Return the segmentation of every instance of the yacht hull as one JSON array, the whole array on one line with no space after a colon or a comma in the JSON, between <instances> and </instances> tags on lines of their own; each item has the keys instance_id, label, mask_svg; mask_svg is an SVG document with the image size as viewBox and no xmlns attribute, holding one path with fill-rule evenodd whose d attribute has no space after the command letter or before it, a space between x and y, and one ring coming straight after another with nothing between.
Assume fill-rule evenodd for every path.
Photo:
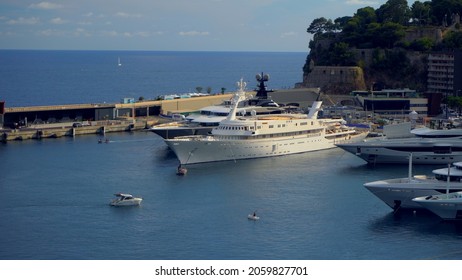
<instances>
[{"instance_id":1,"label":"yacht hull","mask_svg":"<svg viewBox=\"0 0 462 280\"><path fill-rule=\"evenodd\" d=\"M370 164L407 164L409 160L409 154L413 153L413 164L444 164L462 161L462 140L430 140L408 139L397 139L393 141L376 141L375 139L371 141L366 141L355 143L341 144L337 145L344 150L362 159Z\"/></svg>"},{"instance_id":2,"label":"yacht hull","mask_svg":"<svg viewBox=\"0 0 462 280\"><path fill-rule=\"evenodd\" d=\"M166 139L165 141L170 148L174 151L181 164L190 164L210 162L247 159L280 156L334 148L335 144L361 140L365 137L365 133L354 136L350 135L344 135L333 139L329 139L321 135L315 137L299 136L281 137L276 139L272 138L247 140L223 140L217 141L214 137L196 138L192 137L184 138Z\"/></svg>"},{"instance_id":3,"label":"yacht hull","mask_svg":"<svg viewBox=\"0 0 462 280\"><path fill-rule=\"evenodd\" d=\"M437 215L441 218L445 220L462 220L462 198L461 194L449 194L449 198L445 198L447 195L438 195L438 199L435 199L429 196L425 197L419 197L413 200L419 204L423 207Z\"/></svg>"},{"instance_id":4,"label":"yacht hull","mask_svg":"<svg viewBox=\"0 0 462 280\"><path fill-rule=\"evenodd\" d=\"M397 208L406 209L422 209L423 207L412 199L422 196L438 195L446 192L447 184L446 182L428 178L422 180L414 178L410 180L407 178L401 178L397 179L393 179L371 182L364 184L364 187L390 207L396 210ZM451 182L449 186L449 191L452 192L462 191L462 183Z\"/></svg>"}]
</instances>

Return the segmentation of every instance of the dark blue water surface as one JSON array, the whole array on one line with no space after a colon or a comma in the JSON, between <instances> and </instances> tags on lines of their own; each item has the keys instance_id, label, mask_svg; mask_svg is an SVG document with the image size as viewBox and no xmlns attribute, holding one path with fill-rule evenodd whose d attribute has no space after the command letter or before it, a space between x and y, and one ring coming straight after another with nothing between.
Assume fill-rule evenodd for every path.
<instances>
[{"instance_id":1,"label":"dark blue water surface","mask_svg":"<svg viewBox=\"0 0 462 280\"><path fill-rule=\"evenodd\" d=\"M130 51L44 51L0 50L0 100L6 101L6 105L12 107L23 106L46 105L50 104L57 105L73 103L98 103L103 102L114 103L125 97L153 99L160 95L179 93L195 92L197 87L201 87L204 94L209 86L213 93L219 93L223 87L228 91L234 91L238 80L242 78L247 81L249 90L256 86L255 74L263 72L270 74L269 88L290 88L302 80L302 68L305 62L306 53L215 52L152 52ZM120 57L122 66L117 67L118 57Z\"/></svg>"},{"instance_id":2,"label":"dark blue water surface","mask_svg":"<svg viewBox=\"0 0 462 280\"><path fill-rule=\"evenodd\" d=\"M187 176L180 177L175 174L177 161L160 137L150 132L141 131L132 133L109 133L110 144L98 144L98 135L14 142L0 144L0 259L78 259L188 260L193 259L301 259L314 260L461 259L462 227L458 224L443 222L436 216L422 212L393 215L391 209L361 186L366 182L379 179L407 176L407 166L368 167L361 159L337 149L280 157L190 166ZM259 71L269 72L274 80L271 85L293 84L301 79L301 67L304 62L304 54L280 53L185 53L0 51L2 96L8 104L23 105L115 101L132 91L148 97L148 93L183 92L200 83L219 81L233 86L238 72L254 74ZM111 207L107 204L116 192L127 192L144 198L141 207L119 208ZM438 166L416 166L413 173L428 174ZM256 222L247 220L247 215L256 210L261 219ZM120 54L124 69L115 67ZM259 67L273 58L277 63ZM191 83L182 82L180 78L188 78Z\"/></svg>"}]
</instances>

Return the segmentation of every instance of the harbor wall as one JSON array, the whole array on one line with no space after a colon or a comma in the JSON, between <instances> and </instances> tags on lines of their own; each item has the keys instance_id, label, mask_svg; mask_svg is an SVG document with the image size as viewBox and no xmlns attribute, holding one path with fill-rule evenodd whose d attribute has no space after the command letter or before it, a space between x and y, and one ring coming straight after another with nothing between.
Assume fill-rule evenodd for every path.
<instances>
[{"instance_id":1,"label":"harbor wall","mask_svg":"<svg viewBox=\"0 0 462 280\"><path fill-rule=\"evenodd\" d=\"M108 104L81 104L17 107L5 107L0 117L0 141L5 142L15 140L40 139L89 134L102 134L112 132L140 130L162 122L168 122L168 120L161 118L159 114L168 115L175 113L187 113L197 111L204 107L223 103L223 101L232 99L233 93L227 93L207 96L166 100L141 101L132 103ZM270 96L276 102L282 104L296 103L303 108L308 108L319 95L318 89L288 89L271 91Z\"/></svg>"},{"instance_id":2,"label":"harbor wall","mask_svg":"<svg viewBox=\"0 0 462 280\"><path fill-rule=\"evenodd\" d=\"M80 127L73 127L72 123L49 124L37 125L33 125L27 128L4 130L0 133L0 141L4 142L11 141L16 141L36 139L37 140L50 138L69 137L74 137L79 135L96 134L104 135L107 133L116 132L141 130L152 126L160 122L159 120L151 118L150 119L123 121L114 121L92 122L88 125Z\"/></svg>"}]
</instances>

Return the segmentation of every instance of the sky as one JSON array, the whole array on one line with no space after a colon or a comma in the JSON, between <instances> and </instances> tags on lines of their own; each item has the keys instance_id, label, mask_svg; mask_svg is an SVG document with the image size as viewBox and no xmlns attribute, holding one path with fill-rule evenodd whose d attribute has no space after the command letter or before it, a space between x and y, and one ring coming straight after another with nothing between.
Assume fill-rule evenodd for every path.
<instances>
[{"instance_id":1,"label":"sky","mask_svg":"<svg viewBox=\"0 0 462 280\"><path fill-rule=\"evenodd\" d=\"M379 8L386 0L78 0L0 0L0 49L92 50L144 50L167 51L244 51L307 52L311 35L305 31L315 18L324 17L332 20L344 16L353 16L358 9L368 6ZM409 5L415 1L408 1Z\"/></svg>"}]
</instances>

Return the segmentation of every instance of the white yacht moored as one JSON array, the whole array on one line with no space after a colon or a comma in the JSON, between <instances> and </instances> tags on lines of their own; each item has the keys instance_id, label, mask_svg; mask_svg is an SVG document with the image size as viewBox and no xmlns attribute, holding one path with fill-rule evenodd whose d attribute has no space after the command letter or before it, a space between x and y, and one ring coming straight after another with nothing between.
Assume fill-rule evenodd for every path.
<instances>
[{"instance_id":1,"label":"white yacht moored","mask_svg":"<svg viewBox=\"0 0 462 280\"><path fill-rule=\"evenodd\" d=\"M308 114L288 113L261 115L254 113L247 117L235 115L238 109L237 105L244 95L245 84L242 80L238 83L239 89L235 95L234 105L226 119L220 122L219 126L213 129L210 135L204 136L193 136L177 137L173 139L165 139L166 144L174 151L181 164L188 164L267 157L279 156L333 148L336 144L357 141L366 138L366 132L359 133L352 128L345 126L342 119L318 119L317 115L322 102L316 100Z\"/></svg>"},{"instance_id":2,"label":"white yacht moored","mask_svg":"<svg viewBox=\"0 0 462 280\"><path fill-rule=\"evenodd\" d=\"M408 177L379 180L377 181L365 183L364 187L384 202L390 207L396 211L400 209L420 209L423 207L418 203L416 203L413 199L417 197L424 196L424 197L437 195L449 192L455 192L462 191L462 162L454 163L452 167L437 169L433 170L432 172L434 176L418 175L412 176L411 172L412 161L413 155L409 161L409 173Z\"/></svg>"},{"instance_id":3,"label":"white yacht moored","mask_svg":"<svg viewBox=\"0 0 462 280\"><path fill-rule=\"evenodd\" d=\"M381 137L368 138L358 142L352 143L341 143L336 146L364 160L369 164L407 164L409 152L413 154L413 164L444 164L462 161L462 130L458 129L444 130L439 129L421 128L411 129L410 124L407 133L401 132L394 135L394 128L390 128L391 134ZM399 125L390 125L392 127Z\"/></svg>"},{"instance_id":4,"label":"white yacht moored","mask_svg":"<svg viewBox=\"0 0 462 280\"><path fill-rule=\"evenodd\" d=\"M161 124L152 127L149 130L165 139L169 139L182 136L197 135L209 135L213 128L217 127L221 121L226 118L234 105L232 100L225 100L222 104L203 107L198 113L193 113L186 116L184 120ZM236 114L243 116L253 114L260 115L275 114L292 111L300 108L294 108L294 106L282 106L273 101L267 93L272 92L266 89L265 81L268 81L269 75L257 74L257 80L259 83L255 96L251 95L247 95L237 103L238 109Z\"/></svg>"},{"instance_id":5,"label":"white yacht moored","mask_svg":"<svg viewBox=\"0 0 462 280\"><path fill-rule=\"evenodd\" d=\"M116 198L111 201L110 204L112 206L137 206L141 204L142 198L134 197L130 194L119 193L115 194Z\"/></svg>"}]
</instances>

